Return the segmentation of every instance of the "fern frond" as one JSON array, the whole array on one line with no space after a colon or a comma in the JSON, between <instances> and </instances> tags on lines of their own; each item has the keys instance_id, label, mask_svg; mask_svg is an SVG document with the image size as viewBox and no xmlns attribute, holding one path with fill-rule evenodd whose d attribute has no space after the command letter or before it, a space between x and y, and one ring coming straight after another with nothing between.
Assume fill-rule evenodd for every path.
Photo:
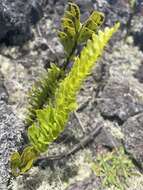
<instances>
[{"instance_id":1,"label":"fern frond","mask_svg":"<svg viewBox=\"0 0 143 190\"><path fill-rule=\"evenodd\" d=\"M80 19L80 12L79 8L76 4L72 3L68 3L67 10L65 12L63 19L61 21L61 31L59 31L58 36L59 34L59 38L63 46L66 53L67 53L67 57L69 57L75 47L75 45L77 41L77 36L81 26Z\"/></svg>"},{"instance_id":2,"label":"fern frond","mask_svg":"<svg viewBox=\"0 0 143 190\"><path fill-rule=\"evenodd\" d=\"M59 134L64 128L66 122L67 122L69 114L76 109L77 106L76 101L76 96L78 92L80 89L82 83L86 77L90 74L95 62L102 53L104 48L108 41L119 26L119 24L117 24L112 28L107 28L106 27L105 32L99 31L98 35L94 34L93 35L92 40L89 40L86 47L85 47L81 53L80 57L76 57L74 64L72 68L67 77L60 83L59 87L56 91L55 96L55 101L54 106L49 107L42 110L40 110L36 111L37 114L38 126L34 125L28 129L28 133L30 141L37 151L42 152L46 150L47 149L47 145L57 138Z\"/></svg>"},{"instance_id":3,"label":"fern frond","mask_svg":"<svg viewBox=\"0 0 143 190\"><path fill-rule=\"evenodd\" d=\"M49 103L50 100L54 97L55 91L59 83L59 79L60 79L62 75L62 71L56 65L52 64L50 68L44 73L43 78L36 82L31 91L29 94L28 102L29 104L27 116L26 121L27 125L30 126L34 121L36 117L36 111L37 109L41 109L44 105Z\"/></svg>"},{"instance_id":4,"label":"fern frond","mask_svg":"<svg viewBox=\"0 0 143 190\"><path fill-rule=\"evenodd\" d=\"M32 126L28 128L28 135L30 142L31 146L30 146L24 150L24 154L23 152L21 156L19 153L13 153L12 157L14 161L11 162L13 170L16 174L17 169L22 173L23 173L31 168L33 162L40 153L46 151L48 147L48 145L54 141L64 129L65 125L68 120L69 114L77 108L76 96L82 84L85 79L91 72L94 64L101 55L105 46L113 34L118 30L119 24L117 24L111 28L106 28L104 32L99 31L98 35L93 33L92 40L88 41L87 45L82 51L80 57L75 57L75 62L71 70L67 76L60 82L59 86L56 90L55 95L55 99L54 104L43 109L40 109L36 111L37 122L32 124ZM27 157L27 156L30 151L31 156ZM16 161L17 157L17 163Z\"/></svg>"},{"instance_id":5,"label":"fern frond","mask_svg":"<svg viewBox=\"0 0 143 190\"><path fill-rule=\"evenodd\" d=\"M91 38L93 33L97 33L101 25L103 24L104 20L104 14L100 12L96 11L93 11L93 12L89 17L82 25L78 39L78 43L81 43L86 41L90 38Z\"/></svg>"},{"instance_id":6,"label":"fern frond","mask_svg":"<svg viewBox=\"0 0 143 190\"><path fill-rule=\"evenodd\" d=\"M72 3L68 3L67 9L61 22L61 32L60 30L58 34L61 42L67 55L67 57L71 56L71 55L74 51L75 50L77 45L81 43L85 42L90 38L92 37L92 34L98 31L104 20L104 16L103 13L97 11L93 11L93 12L87 20L82 24L80 21L80 12L79 8L76 4Z\"/></svg>"}]
</instances>

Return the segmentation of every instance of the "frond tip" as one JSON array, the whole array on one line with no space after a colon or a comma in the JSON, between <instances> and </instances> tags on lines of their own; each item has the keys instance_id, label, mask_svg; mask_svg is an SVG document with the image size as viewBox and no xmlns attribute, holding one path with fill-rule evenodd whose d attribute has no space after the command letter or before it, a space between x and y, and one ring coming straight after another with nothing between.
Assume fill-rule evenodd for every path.
<instances>
[{"instance_id":1,"label":"frond tip","mask_svg":"<svg viewBox=\"0 0 143 190\"><path fill-rule=\"evenodd\" d=\"M31 168L33 162L40 153L46 151L48 147L48 145L54 141L64 129L65 125L68 120L69 114L77 108L76 100L76 96L81 87L82 84L86 78L91 72L94 65L97 60L101 55L105 46L112 36L117 30L120 24L118 23L111 28L107 28L103 31L99 31L98 34L93 34L91 40L88 40L86 47L82 51L79 57L76 57L72 68L68 75L61 81L56 89L55 94L54 103L48 106L43 109L38 109L36 112L37 122L33 123L33 124L28 130L28 135L30 143L30 150L32 150L32 155L26 159L26 150L23 151L22 156L14 152L11 162L13 162L12 166L14 171L19 171L19 173L23 173ZM22 167L21 164L19 164L22 163Z\"/></svg>"}]
</instances>

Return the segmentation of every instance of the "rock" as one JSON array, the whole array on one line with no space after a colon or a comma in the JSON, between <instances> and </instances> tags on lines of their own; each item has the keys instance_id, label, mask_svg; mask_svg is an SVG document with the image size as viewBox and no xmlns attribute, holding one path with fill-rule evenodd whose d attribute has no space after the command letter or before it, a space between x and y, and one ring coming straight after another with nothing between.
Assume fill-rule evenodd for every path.
<instances>
[{"instance_id":1,"label":"rock","mask_svg":"<svg viewBox=\"0 0 143 190\"><path fill-rule=\"evenodd\" d=\"M25 0L27 1L23 0L19 1L20 0L0 0L0 29L1 27L0 36L0 41L3 42L4 42L9 45L19 45L21 44L31 37L31 33L30 28L31 24L35 24L42 15L42 10L41 6L40 1L36 0L29 0L31 1Z\"/></svg>"},{"instance_id":2,"label":"rock","mask_svg":"<svg viewBox=\"0 0 143 190\"><path fill-rule=\"evenodd\" d=\"M128 188L125 190L142 190L143 188L143 175L139 175L141 176L133 176L129 178L129 184L130 184Z\"/></svg>"},{"instance_id":3,"label":"rock","mask_svg":"<svg viewBox=\"0 0 143 190\"><path fill-rule=\"evenodd\" d=\"M17 149L15 148L22 146L21 141L21 133L24 128L22 123L19 120L12 112L10 106L7 106L5 102L4 101L0 101L0 169L0 189L4 190L7 182L10 176L10 172L9 163L11 153Z\"/></svg>"},{"instance_id":4,"label":"rock","mask_svg":"<svg viewBox=\"0 0 143 190\"><path fill-rule=\"evenodd\" d=\"M94 139L93 147L97 145L107 147L111 149L114 149L116 146L116 148L121 146L121 143L119 139L114 137L111 132L111 129L107 128L106 124L107 126L107 124L104 123L104 125L99 135L95 137L97 138ZM96 125L99 126L99 125L100 124ZM95 153L95 148L94 151Z\"/></svg>"},{"instance_id":5,"label":"rock","mask_svg":"<svg viewBox=\"0 0 143 190\"><path fill-rule=\"evenodd\" d=\"M135 86L134 85L130 86L129 81L125 79L119 78L113 78L109 80L103 91L99 97L98 104L98 106L103 117L106 118L117 121L120 124L125 121L130 117L142 111L143 111L143 102L140 98L140 95L134 90Z\"/></svg>"},{"instance_id":6,"label":"rock","mask_svg":"<svg viewBox=\"0 0 143 190\"><path fill-rule=\"evenodd\" d=\"M115 22L119 21L123 26L126 25L127 22L129 18L130 14L130 8L128 3L122 0L123 1L117 1L113 0L115 1L109 0L111 1L104 0L100 1L102 0L95 0L94 6L95 8L96 9L104 13L105 13L106 17L105 18L105 24L109 26L113 25Z\"/></svg>"},{"instance_id":7,"label":"rock","mask_svg":"<svg viewBox=\"0 0 143 190\"><path fill-rule=\"evenodd\" d=\"M137 161L139 165L143 168L143 113L141 113L137 115L130 118L126 121L122 127L122 131L123 131L125 137L124 140L125 147L128 153L130 153L133 157Z\"/></svg>"},{"instance_id":8,"label":"rock","mask_svg":"<svg viewBox=\"0 0 143 190\"><path fill-rule=\"evenodd\" d=\"M85 0L87 1L80 0L76 0L76 2L78 5L80 9L81 13L81 20L82 22L86 20L90 14L94 9L93 3L92 0Z\"/></svg>"},{"instance_id":9,"label":"rock","mask_svg":"<svg viewBox=\"0 0 143 190\"><path fill-rule=\"evenodd\" d=\"M139 15L135 15L137 16L134 16L131 22L130 31L129 29L129 34L133 36L135 46L139 46L139 47L143 52L143 16Z\"/></svg>"},{"instance_id":10,"label":"rock","mask_svg":"<svg viewBox=\"0 0 143 190\"><path fill-rule=\"evenodd\" d=\"M137 71L136 71L134 75L136 79L137 78L141 84L142 82L143 84L143 61L142 63L139 67Z\"/></svg>"},{"instance_id":11,"label":"rock","mask_svg":"<svg viewBox=\"0 0 143 190\"><path fill-rule=\"evenodd\" d=\"M0 100L2 100L7 101L8 99L8 94L6 89L4 85L4 78L1 72L0 73Z\"/></svg>"},{"instance_id":12,"label":"rock","mask_svg":"<svg viewBox=\"0 0 143 190\"><path fill-rule=\"evenodd\" d=\"M80 181L72 185L65 190L91 190L98 189L100 185L100 182L98 178L94 176L92 176L88 178L83 181Z\"/></svg>"},{"instance_id":13,"label":"rock","mask_svg":"<svg viewBox=\"0 0 143 190\"><path fill-rule=\"evenodd\" d=\"M128 118L142 111L143 109L143 99L141 98L143 93L143 84L138 81L134 76L136 72L139 68L141 64L141 60L143 59L143 55L141 51L140 52L138 48L131 45L126 44L122 42L118 42L114 44L114 49L113 47L112 52L110 55L110 51L105 53L102 61L106 66L106 70L104 69L105 74L104 75L104 77L101 77L102 81L102 88L99 89L99 92L98 97L96 97L99 110L104 118L109 120L118 122L119 125L123 124ZM96 76L95 75L95 80L99 79L101 78ZM124 56L127 55L129 56Z\"/></svg>"}]
</instances>

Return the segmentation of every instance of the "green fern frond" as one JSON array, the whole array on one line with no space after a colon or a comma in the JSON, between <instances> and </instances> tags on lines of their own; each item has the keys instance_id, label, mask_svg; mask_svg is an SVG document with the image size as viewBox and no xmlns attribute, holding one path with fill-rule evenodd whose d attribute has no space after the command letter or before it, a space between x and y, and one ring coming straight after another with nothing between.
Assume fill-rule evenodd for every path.
<instances>
[{"instance_id":1,"label":"green fern frond","mask_svg":"<svg viewBox=\"0 0 143 190\"><path fill-rule=\"evenodd\" d=\"M75 47L75 45L77 41L77 35L80 29L80 24L81 26L80 19L80 12L79 8L76 4L72 3L68 3L67 10L65 12L63 19L61 21L61 31L59 31L59 35L58 33L61 42L64 48L66 53L67 53L67 56L71 56L70 55Z\"/></svg>"},{"instance_id":2,"label":"green fern frond","mask_svg":"<svg viewBox=\"0 0 143 190\"><path fill-rule=\"evenodd\" d=\"M57 65L52 64L50 68L44 73L43 78L36 82L31 91L29 94L29 104L27 116L26 121L27 125L30 126L34 121L36 117L36 110L39 109L43 108L43 106L49 103L54 96L55 92L56 89L59 83L59 80L63 77L61 77L63 73L62 73L61 69L56 66Z\"/></svg>"},{"instance_id":3,"label":"green fern frond","mask_svg":"<svg viewBox=\"0 0 143 190\"><path fill-rule=\"evenodd\" d=\"M85 23L82 24L80 21L80 12L79 8L76 4L72 3L69 3L66 10L63 18L61 22L61 31L59 31L58 35L66 53L68 58L74 51L77 45L81 43L85 42L90 38L92 37L92 34L98 31L104 20L104 16L103 13L96 11L93 12L90 16Z\"/></svg>"},{"instance_id":4,"label":"green fern frond","mask_svg":"<svg viewBox=\"0 0 143 190\"><path fill-rule=\"evenodd\" d=\"M79 8L76 4L72 3L69 3L63 19L61 21L61 26L62 30L63 31L59 32L60 39L67 52L68 56L67 62L68 61L72 58L75 50L78 42L79 43L86 41L95 32L97 32L97 27L98 29L101 25L104 19L104 17L102 13L95 11L91 14L91 15L83 25L80 22L80 12ZM58 85L59 79L60 81L60 76L62 72L57 66L53 65L48 71L44 73L44 77L39 81L36 82L31 91L28 98L29 102L28 112L27 114L26 123L28 126L32 125L32 124L36 117L36 110L38 109L42 109L44 105L48 104L52 97L54 96L55 90ZM63 65L63 69L65 68Z\"/></svg>"},{"instance_id":5,"label":"green fern frond","mask_svg":"<svg viewBox=\"0 0 143 190\"><path fill-rule=\"evenodd\" d=\"M81 51L80 57L76 57L74 64L71 70L67 76L60 82L59 86L56 90L55 95L55 100L53 104L43 109L36 110L36 114L37 122L32 124L32 126L28 128L28 135L30 142L30 146L24 150L24 154L20 155L19 153L14 153L12 156L12 160L11 165L12 163L13 172L14 174L18 170L19 173L23 173L31 168L33 162L40 153L46 151L48 147L48 145L54 141L64 129L66 123L68 122L69 114L77 108L76 96L82 84L85 79L91 72L94 64L101 55L105 46L113 34L118 30L119 24L117 24L111 28L106 28L104 32L100 31L96 34L92 34L92 40L87 41L87 46ZM31 157L30 155L27 159L25 158L30 150ZM17 156L17 162L15 161Z\"/></svg>"},{"instance_id":6,"label":"green fern frond","mask_svg":"<svg viewBox=\"0 0 143 190\"><path fill-rule=\"evenodd\" d=\"M33 146L29 146L27 147L23 150L23 151L21 155L20 154L19 152L14 152L11 157L11 169L12 173L14 176L18 176L23 173L24 173L29 170L32 166L33 165L33 161L38 157L38 153L37 152L34 148Z\"/></svg>"},{"instance_id":7,"label":"green fern frond","mask_svg":"<svg viewBox=\"0 0 143 190\"><path fill-rule=\"evenodd\" d=\"M81 43L87 41L90 37L91 39L91 37L93 33L97 33L101 25L103 24L104 20L104 14L100 12L96 11L93 11L93 12L85 22L85 24L84 22L81 28L80 33L78 40L78 43Z\"/></svg>"}]
</instances>

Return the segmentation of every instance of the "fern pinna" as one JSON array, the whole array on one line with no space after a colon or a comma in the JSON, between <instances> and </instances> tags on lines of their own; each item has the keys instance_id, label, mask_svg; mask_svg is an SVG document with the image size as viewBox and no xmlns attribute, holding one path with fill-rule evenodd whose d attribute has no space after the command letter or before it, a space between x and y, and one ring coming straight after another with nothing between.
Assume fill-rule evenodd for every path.
<instances>
[{"instance_id":1,"label":"fern pinna","mask_svg":"<svg viewBox=\"0 0 143 190\"><path fill-rule=\"evenodd\" d=\"M46 70L43 76L40 80L36 82L32 88L31 92L29 94L29 105L26 120L26 124L29 126L35 121L36 117L36 110L39 109L43 108L43 106L49 104L49 103L54 95L56 89L58 85L59 79L62 78L63 73L55 64L51 65L51 69L50 67L47 72Z\"/></svg>"},{"instance_id":2,"label":"fern pinna","mask_svg":"<svg viewBox=\"0 0 143 190\"><path fill-rule=\"evenodd\" d=\"M110 39L113 34L118 30L119 24L115 24L112 28L107 28L103 31L99 30L97 33L97 24L96 27L96 32L92 32L92 35L87 32L88 37L83 39L88 40L86 45L81 52L80 55L74 58L74 63L70 71L66 74L64 78L60 80L58 86L56 83L54 92L52 95L52 101L48 101L43 108L37 107L34 109L34 113L36 113L36 119L28 129L29 145L25 148L21 154L18 152L13 153L11 157L11 163L12 173L16 176L23 173L27 171L32 167L33 161L37 159L41 155L39 154L44 152L48 149L48 145L54 141L64 129L69 117L69 114L77 108L76 96L80 89L82 84L86 78L91 72L94 64L101 55L105 46ZM83 27L83 25L89 29L89 30L94 31L91 22L87 20L86 23L79 27ZM78 8L76 5L70 3L68 11L72 11ZM63 41L63 35L61 41L63 45L66 52L70 52L67 49L68 45L65 46L66 41ZM68 34L66 29L61 32ZM95 14L93 20L96 24ZM72 20L73 19L69 13L65 13L68 14ZM51 68L58 67L54 65ZM72 39L71 36L70 34L69 38ZM87 26L91 27L90 30ZM100 14L100 12L98 16L102 14ZM99 22L99 18L97 22Z\"/></svg>"}]
</instances>

